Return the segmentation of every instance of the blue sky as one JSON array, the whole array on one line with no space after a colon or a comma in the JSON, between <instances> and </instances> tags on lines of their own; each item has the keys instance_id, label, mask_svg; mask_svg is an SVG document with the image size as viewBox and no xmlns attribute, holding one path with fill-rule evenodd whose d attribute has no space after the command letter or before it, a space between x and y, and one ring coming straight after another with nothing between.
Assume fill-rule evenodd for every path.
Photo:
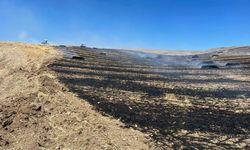
<instances>
[{"instance_id":1,"label":"blue sky","mask_svg":"<svg viewBox=\"0 0 250 150\"><path fill-rule=\"evenodd\" d=\"M250 45L250 0L0 0L0 41L16 41L37 43L47 38L50 42L60 44L77 44L84 43L89 46L99 47L122 48L138 48L184 50L197 50L218 47L240 45Z\"/></svg>"}]
</instances>

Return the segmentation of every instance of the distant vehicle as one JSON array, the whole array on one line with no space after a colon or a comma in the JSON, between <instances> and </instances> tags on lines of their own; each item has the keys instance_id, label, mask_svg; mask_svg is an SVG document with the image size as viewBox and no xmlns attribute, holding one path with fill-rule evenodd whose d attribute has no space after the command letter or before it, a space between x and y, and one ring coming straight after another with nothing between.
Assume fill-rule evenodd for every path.
<instances>
[{"instance_id":1,"label":"distant vehicle","mask_svg":"<svg viewBox=\"0 0 250 150\"><path fill-rule=\"evenodd\" d=\"M46 39L42 41L41 44L46 45L48 44L48 40Z\"/></svg>"}]
</instances>

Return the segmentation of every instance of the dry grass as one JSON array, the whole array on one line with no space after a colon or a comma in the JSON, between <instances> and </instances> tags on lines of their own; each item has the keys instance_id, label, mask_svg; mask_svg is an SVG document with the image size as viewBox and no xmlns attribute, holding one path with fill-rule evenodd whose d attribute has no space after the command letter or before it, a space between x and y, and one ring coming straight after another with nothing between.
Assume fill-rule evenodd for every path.
<instances>
[{"instance_id":1,"label":"dry grass","mask_svg":"<svg viewBox=\"0 0 250 150\"><path fill-rule=\"evenodd\" d=\"M66 88L57 81L57 75L46 67L55 60L63 57L52 47L48 46L25 44L21 43L1 42L0 45L0 108L0 149L89 149L149 149L149 145L148 141L142 133L133 129L125 128L121 122L111 118L105 117L93 110L91 105L86 102L79 99Z\"/></svg>"}]
</instances>

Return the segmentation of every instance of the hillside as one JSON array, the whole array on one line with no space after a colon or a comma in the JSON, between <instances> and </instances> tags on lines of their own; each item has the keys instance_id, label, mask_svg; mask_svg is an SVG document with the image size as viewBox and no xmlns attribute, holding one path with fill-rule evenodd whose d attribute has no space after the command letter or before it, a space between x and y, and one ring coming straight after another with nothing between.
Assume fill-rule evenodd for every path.
<instances>
[{"instance_id":1,"label":"hillside","mask_svg":"<svg viewBox=\"0 0 250 150\"><path fill-rule=\"evenodd\" d=\"M58 74L59 81L68 87L71 92L77 93L78 97L89 102L98 111L106 116L111 116L120 120L128 127L134 128L150 136L150 138L156 145L159 149L227 149L248 148L250 141L249 133L250 129L250 87L250 77L249 75L250 55L224 55L212 56L216 53L208 53L206 51L198 55L163 55L134 51L128 51L71 47L59 48L71 53L74 57L66 57L51 64L49 67ZM191 62L198 62L198 66L197 64Z\"/></svg>"},{"instance_id":2,"label":"hillside","mask_svg":"<svg viewBox=\"0 0 250 150\"><path fill-rule=\"evenodd\" d=\"M250 141L250 62L250 55L247 55L249 47L218 50L210 50L199 53L194 53L178 55L170 55L148 52L93 48L72 46L60 46L36 45L20 43L2 42L0 46L0 121L1 125L0 132L0 149L140 149L249 149Z\"/></svg>"},{"instance_id":3,"label":"hillside","mask_svg":"<svg viewBox=\"0 0 250 150\"><path fill-rule=\"evenodd\" d=\"M53 47L49 46L34 45L17 43L6 43L2 42L0 45L0 104L0 149L78 149L149 149L150 145L144 134L131 128L125 128L123 123L109 117L103 117L100 113L96 112L90 104L80 99L74 94L68 91L68 88L58 82L57 75L46 66L57 60L63 58L62 54Z\"/></svg>"}]
</instances>

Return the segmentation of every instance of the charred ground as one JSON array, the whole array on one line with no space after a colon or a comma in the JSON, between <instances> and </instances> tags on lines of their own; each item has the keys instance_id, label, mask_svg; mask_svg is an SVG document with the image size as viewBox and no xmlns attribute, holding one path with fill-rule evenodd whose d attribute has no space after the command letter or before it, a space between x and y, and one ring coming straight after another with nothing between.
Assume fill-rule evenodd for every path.
<instances>
[{"instance_id":1,"label":"charred ground","mask_svg":"<svg viewBox=\"0 0 250 150\"><path fill-rule=\"evenodd\" d=\"M70 91L74 92L82 99L87 101L91 104L104 115L111 116L124 122L127 128L134 128L144 132L147 135L160 147L165 148L234 148L249 148L250 140L249 131L250 133L250 82L249 78L250 74L249 67L250 57L242 56L217 56L212 58L206 57L208 59L225 60L229 62L237 62L245 65L230 67L224 67L217 69L204 69L188 67L162 65L146 58L135 58L121 51L72 47L66 48L79 56L78 59L66 58L57 61L49 66L53 70L58 73L60 81L68 87Z\"/></svg>"}]
</instances>

